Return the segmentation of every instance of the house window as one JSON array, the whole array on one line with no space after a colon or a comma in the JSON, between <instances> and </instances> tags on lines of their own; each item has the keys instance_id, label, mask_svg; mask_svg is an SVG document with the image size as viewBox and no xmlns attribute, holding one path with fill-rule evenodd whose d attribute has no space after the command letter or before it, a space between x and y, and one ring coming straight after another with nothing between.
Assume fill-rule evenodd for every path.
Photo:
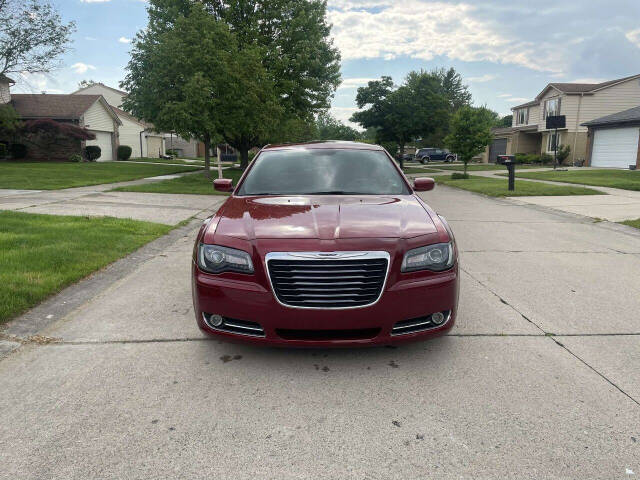
<instances>
[{"instance_id":1,"label":"house window","mask_svg":"<svg viewBox=\"0 0 640 480\"><path fill-rule=\"evenodd\" d=\"M556 143L557 141L557 148L560 149L561 143L561 133L550 132L547 138L548 142L547 147L547 152L553 152L555 149Z\"/></svg>"},{"instance_id":2,"label":"house window","mask_svg":"<svg viewBox=\"0 0 640 480\"><path fill-rule=\"evenodd\" d=\"M556 116L560 115L560 97L555 97L557 98L550 99L545 102L545 108L544 117L545 119L550 116Z\"/></svg>"},{"instance_id":3,"label":"house window","mask_svg":"<svg viewBox=\"0 0 640 480\"><path fill-rule=\"evenodd\" d=\"M516 111L516 125L526 125L528 122L528 116L529 110L530 109L526 108L524 109L520 109Z\"/></svg>"}]
</instances>

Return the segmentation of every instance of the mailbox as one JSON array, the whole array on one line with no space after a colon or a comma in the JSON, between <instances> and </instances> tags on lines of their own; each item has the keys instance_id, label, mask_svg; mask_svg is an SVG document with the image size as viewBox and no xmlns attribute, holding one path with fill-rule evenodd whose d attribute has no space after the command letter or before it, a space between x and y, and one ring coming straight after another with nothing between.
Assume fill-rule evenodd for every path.
<instances>
[{"instance_id":1,"label":"mailbox","mask_svg":"<svg viewBox=\"0 0 640 480\"><path fill-rule=\"evenodd\" d=\"M497 163L506 166L508 173L508 191L514 191L515 189L515 155L499 155L497 158Z\"/></svg>"},{"instance_id":2,"label":"mailbox","mask_svg":"<svg viewBox=\"0 0 640 480\"><path fill-rule=\"evenodd\" d=\"M515 156L513 155L498 155L497 157L497 161L496 163L503 165L505 165L507 161L508 162L514 163L515 161Z\"/></svg>"}]
</instances>

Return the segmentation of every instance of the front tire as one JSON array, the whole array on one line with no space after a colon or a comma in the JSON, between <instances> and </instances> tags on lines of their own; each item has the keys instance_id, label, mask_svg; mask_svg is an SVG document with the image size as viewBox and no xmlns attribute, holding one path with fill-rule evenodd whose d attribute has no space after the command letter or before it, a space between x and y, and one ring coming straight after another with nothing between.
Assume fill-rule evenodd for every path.
<instances>
[{"instance_id":1,"label":"front tire","mask_svg":"<svg viewBox=\"0 0 640 480\"><path fill-rule=\"evenodd\" d=\"M445 161L448 163L453 163L454 161L454 157L450 156L448 157L447 157Z\"/></svg>"}]
</instances>

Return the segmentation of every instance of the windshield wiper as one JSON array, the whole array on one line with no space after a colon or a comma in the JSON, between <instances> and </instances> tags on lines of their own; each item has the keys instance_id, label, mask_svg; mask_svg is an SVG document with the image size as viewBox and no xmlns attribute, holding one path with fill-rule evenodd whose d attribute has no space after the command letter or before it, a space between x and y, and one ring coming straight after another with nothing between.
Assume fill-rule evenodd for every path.
<instances>
[{"instance_id":1,"label":"windshield wiper","mask_svg":"<svg viewBox=\"0 0 640 480\"><path fill-rule=\"evenodd\" d=\"M361 195L365 194L361 192L349 191L337 190L334 190L330 191L322 191L310 192L306 194L308 195Z\"/></svg>"}]
</instances>

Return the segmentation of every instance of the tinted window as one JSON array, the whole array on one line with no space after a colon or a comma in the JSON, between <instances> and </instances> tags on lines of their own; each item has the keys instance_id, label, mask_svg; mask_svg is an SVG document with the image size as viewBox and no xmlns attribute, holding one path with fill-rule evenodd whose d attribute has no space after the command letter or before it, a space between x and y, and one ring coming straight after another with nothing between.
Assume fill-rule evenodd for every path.
<instances>
[{"instance_id":1,"label":"tinted window","mask_svg":"<svg viewBox=\"0 0 640 480\"><path fill-rule=\"evenodd\" d=\"M337 149L297 149L266 151L261 153L245 179L238 193L239 195L347 194L385 194L394 195L410 193L403 179L385 153L381 151Z\"/></svg>"}]
</instances>

